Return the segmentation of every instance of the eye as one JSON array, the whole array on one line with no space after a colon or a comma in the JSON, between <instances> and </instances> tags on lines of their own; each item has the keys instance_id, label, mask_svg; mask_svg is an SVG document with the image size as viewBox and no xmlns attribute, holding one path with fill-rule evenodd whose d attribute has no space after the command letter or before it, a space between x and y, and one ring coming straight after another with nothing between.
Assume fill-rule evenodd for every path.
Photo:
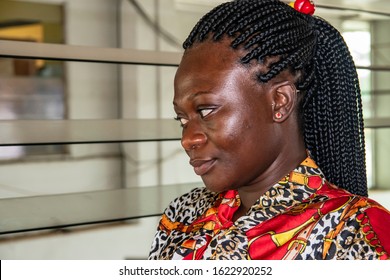
<instances>
[{"instance_id":1,"label":"eye","mask_svg":"<svg viewBox=\"0 0 390 280\"><path fill-rule=\"evenodd\" d=\"M200 109L199 112L200 116L203 118L207 117L214 109L212 108L207 108L203 109Z\"/></svg>"},{"instance_id":2,"label":"eye","mask_svg":"<svg viewBox=\"0 0 390 280\"><path fill-rule=\"evenodd\" d=\"M188 120L184 118L178 116L174 118L175 120L180 122L181 127L184 127L188 122Z\"/></svg>"}]
</instances>

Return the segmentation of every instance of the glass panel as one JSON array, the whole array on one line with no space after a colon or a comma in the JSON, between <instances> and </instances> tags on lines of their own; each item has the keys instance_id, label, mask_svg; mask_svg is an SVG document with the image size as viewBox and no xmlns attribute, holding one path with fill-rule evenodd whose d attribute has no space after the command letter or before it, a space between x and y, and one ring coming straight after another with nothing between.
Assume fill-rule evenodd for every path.
<instances>
[{"instance_id":1,"label":"glass panel","mask_svg":"<svg viewBox=\"0 0 390 280\"><path fill-rule=\"evenodd\" d=\"M12 76L8 77L0 74L0 120L38 119L63 119L65 114L64 89L64 85L61 78L53 77L22 76ZM60 145L55 146L35 147L1 147L0 160L5 159L15 159L30 155L44 155L59 154L64 152L64 147ZM0 145L4 143L5 138L7 138L7 131L2 129L2 135L0 141ZM13 135L20 134L17 127L11 128L8 132ZM45 133L40 134L43 137Z\"/></svg>"},{"instance_id":2,"label":"glass panel","mask_svg":"<svg viewBox=\"0 0 390 280\"><path fill-rule=\"evenodd\" d=\"M161 215L166 206L175 198L197 186L196 184L187 184L185 185L175 185L160 187L130 188L118 190L47 196L23 198L7 199L0 200L0 234L6 234L27 231L60 228L71 226L84 225L95 223L104 223L144 217Z\"/></svg>"},{"instance_id":3,"label":"glass panel","mask_svg":"<svg viewBox=\"0 0 390 280\"><path fill-rule=\"evenodd\" d=\"M0 146L29 145L66 144L82 144L121 142L163 141L170 140L179 140L181 132L179 125L173 120L75 120L71 121L0 121L0 129L2 133L0 140Z\"/></svg>"},{"instance_id":4,"label":"glass panel","mask_svg":"<svg viewBox=\"0 0 390 280\"><path fill-rule=\"evenodd\" d=\"M41 1L28 1L0 0L0 39L36 42L59 43L63 43L64 39L64 33L63 24L64 20L63 15L63 6L57 3L60 1L43 0Z\"/></svg>"},{"instance_id":5,"label":"glass panel","mask_svg":"<svg viewBox=\"0 0 390 280\"><path fill-rule=\"evenodd\" d=\"M188 162L188 157L182 149L179 141L157 142L152 142L117 144L66 145L66 154L60 154L44 157L31 155L23 160L10 160L0 162L0 198L10 198L61 194L118 189L122 188L158 186L201 182L200 177L196 176ZM20 148L20 146L13 146L13 148ZM0 154L4 148L0 147Z\"/></svg>"},{"instance_id":6,"label":"glass panel","mask_svg":"<svg viewBox=\"0 0 390 280\"><path fill-rule=\"evenodd\" d=\"M375 149L373 151L375 154L375 159L373 163L373 173L375 177L373 188L378 189L385 189L390 190L390 174L388 170L388 166L390 165L390 156L389 158L390 150L390 141L389 143L390 135L390 127L384 128L376 129L372 131L372 137Z\"/></svg>"},{"instance_id":7,"label":"glass panel","mask_svg":"<svg viewBox=\"0 0 390 280\"><path fill-rule=\"evenodd\" d=\"M122 187L122 158L119 144L96 144L92 145L76 145L66 146L66 154L61 154L43 157L41 156L32 156L27 157L22 160L4 161L0 163L0 198L6 198L47 195L68 193L85 192L91 191L117 189ZM14 146L15 149L20 146Z\"/></svg>"},{"instance_id":8,"label":"glass panel","mask_svg":"<svg viewBox=\"0 0 390 280\"><path fill-rule=\"evenodd\" d=\"M25 59L19 58L0 58L0 120L39 119L64 119L66 114L65 99L64 67L63 62ZM43 43L63 43L62 12L62 6L57 4L37 3L3 0L0 4L0 40L11 40L17 42L25 41ZM55 146L19 147L1 147L0 160L16 159L31 155L45 155L60 154L65 152L65 148L60 145Z\"/></svg>"}]
</instances>

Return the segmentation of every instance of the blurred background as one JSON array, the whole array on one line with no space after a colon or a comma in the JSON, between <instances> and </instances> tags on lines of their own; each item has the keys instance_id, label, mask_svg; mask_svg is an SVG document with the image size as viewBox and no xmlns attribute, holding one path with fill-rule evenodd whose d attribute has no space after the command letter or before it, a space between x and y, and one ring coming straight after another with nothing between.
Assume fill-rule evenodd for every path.
<instances>
[{"instance_id":1,"label":"blurred background","mask_svg":"<svg viewBox=\"0 0 390 280\"><path fill-rule=\"evenodd\" d=\"M174 113L172 108L173 78L182 53L181 44L195 24L204 13L223 1L210 0L0 0L0 259L146 259L160 215L170 200L196 186L202 186L201 180L194 174L180 145L180 126L173 121ZM390 2L383 0L317 0L317 15L326 19L342 33L352 53L358 68L363 98L367 152L367 172L371 197L390 209L390 78Z\"/></svg>"}]
</instances>

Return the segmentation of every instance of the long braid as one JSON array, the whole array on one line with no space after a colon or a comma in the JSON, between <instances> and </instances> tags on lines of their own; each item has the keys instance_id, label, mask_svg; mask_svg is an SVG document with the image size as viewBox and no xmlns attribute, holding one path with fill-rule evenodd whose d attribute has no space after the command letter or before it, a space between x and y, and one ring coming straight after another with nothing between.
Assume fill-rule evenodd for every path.
<instances>
[{"instance_id":1,"label":"long braid","mask_svg":"<svg viewBox=\"0 0 390 280\"><path fill-rule=\"evenodd\" d=\"M306 90L310 98L305 100L304 116L305 122L305 141L317 162L330 181L354 193L366 196L367 192L363 119L359 85L354 63L345 43L337 30L324 21L319 19L314 21L315 27L318 31L316 52L313 59L315 64L316 73L313 85ZM314 134L317 139L313 143L310 134Z\"/></svg>"},{"instance_id":2,"label":"long braid","mask_svg":"<svg viewBox=\"0 0 390 280\"><path fill-rule=\"evenodd\" d=\"M182 46L186 49L190 48L194 43L209 40L217 41L226 36L230 37L232 41L231 45L233 49L243 48L246 52L241 59L241 63L246 64L255 59L260 63L268 56L278 56L279 60L271 65L267 73L258 73L259 82L266 83L287 68L300 74L296 87L303 95L300 113L303 119L303 132L306 146L322 170L329 181L355 194L367 196L367 185L365 165L365 151L362 106L358 79L353 61L346 45L339 32L324 20L317 17L301 14L279 0L236 0L222 4L211 11L202 18L194 28Z\"/></svg>"}]
</instances>

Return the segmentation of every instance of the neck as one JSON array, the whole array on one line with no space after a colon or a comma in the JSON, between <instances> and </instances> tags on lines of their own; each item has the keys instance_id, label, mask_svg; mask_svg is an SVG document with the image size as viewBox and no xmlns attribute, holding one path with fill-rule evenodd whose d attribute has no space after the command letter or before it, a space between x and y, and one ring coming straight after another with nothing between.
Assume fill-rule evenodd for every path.
<instances>
[{"instance_id":1,"label":"neck","mask_svg":"<svg viewBox=\"0 0 390 280\"><path fill-rule=\"evenodd\" d=\"M234 220L247 213L247 211L251 208L261 195L262 195L285 176L287 175L299 165L307 156L306 150L303 137L298 134L295 142L292 138L284 137L290 141L287 141L270 167L251 185L240 187L238 191L241 201L241 205L234 217Z\"/></svg>"}]
</instances>

